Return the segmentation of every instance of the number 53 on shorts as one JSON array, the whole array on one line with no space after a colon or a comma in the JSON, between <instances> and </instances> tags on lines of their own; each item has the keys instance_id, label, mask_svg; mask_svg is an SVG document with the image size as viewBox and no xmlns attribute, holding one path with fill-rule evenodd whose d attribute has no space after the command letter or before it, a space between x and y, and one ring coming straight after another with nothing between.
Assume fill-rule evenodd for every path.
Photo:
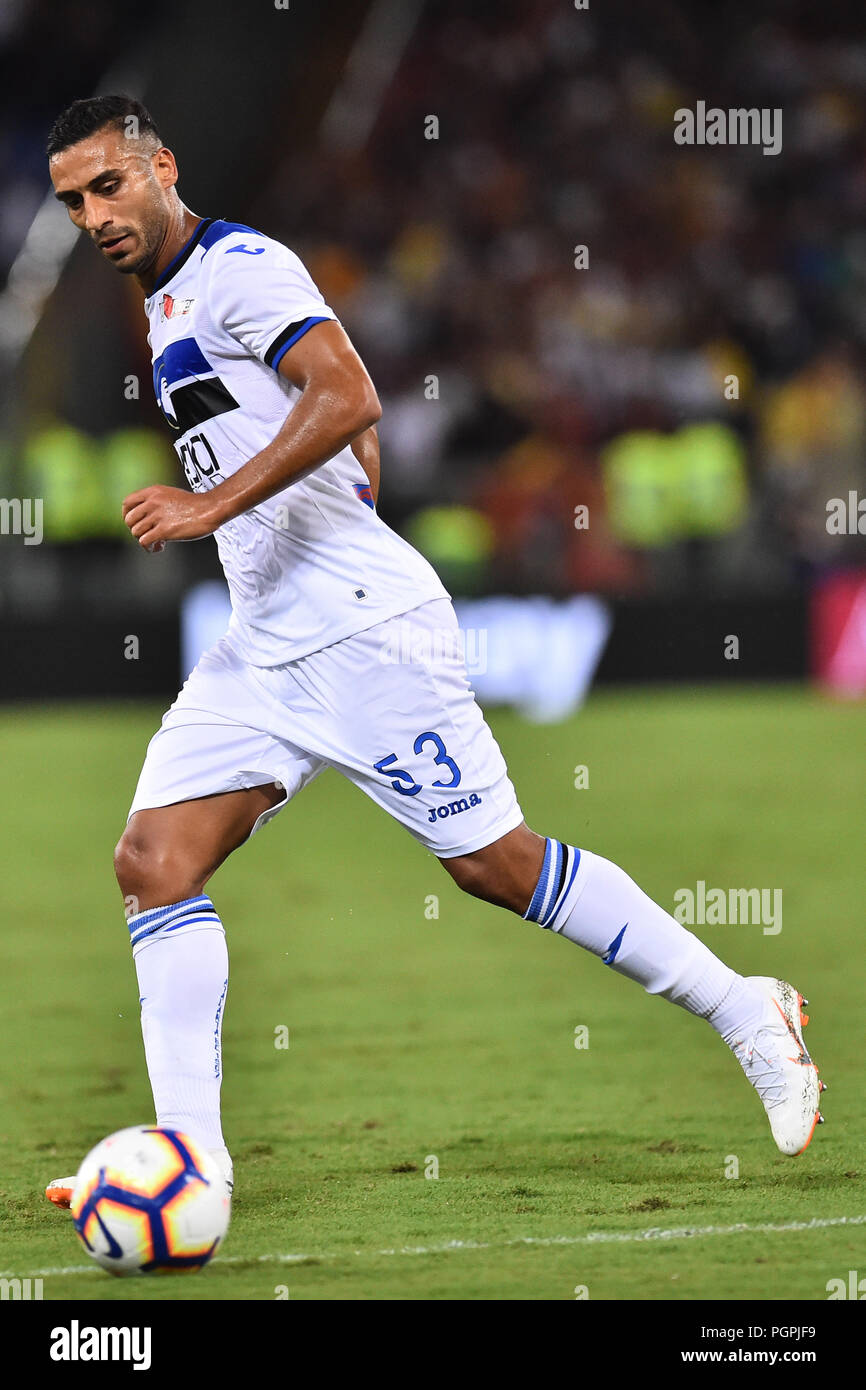
<instances>
[{"instance_id":1,"label":"number 53 on shorts","mask_svg":"<svg viewBox=\"0 0 866 1390\"><path fill-rule=\"evenodd\" d=\"M418 735L413 744L413 753L420 755L428 744L432 744L436 751L432 762L447 769L451 775L448 781L441 777L429 784L438 788L453 789L459 786L461 779L461 772L457 764L448 754L442 738L435 732L427 731ZM424 785L416 781L412 775L403 769L393 766L397 760L397 753L392 753L385 756L373 764L375 770L391 779L390 784L400 794L413 797L422 791Z\"/></svg>"}]
</instances>

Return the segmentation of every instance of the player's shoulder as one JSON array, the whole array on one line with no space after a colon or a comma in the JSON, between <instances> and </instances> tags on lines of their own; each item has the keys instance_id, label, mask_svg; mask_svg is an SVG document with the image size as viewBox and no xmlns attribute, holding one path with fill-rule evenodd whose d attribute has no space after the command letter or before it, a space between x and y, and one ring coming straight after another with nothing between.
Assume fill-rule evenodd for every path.
<instances>
[{"instance_id":1,"label":"player's shoulder","mask_svg":"<svg viewBox=\"0 0 866 1390\"><path fill-rule=\"evenodd\" d=\"M211 273L249 270L257 260L262 265L274 266L291 264L299 259L286 245L258 230L243 224L216 218L207 228L200 241L202 271Z\"/></svg>"}]
</instances>

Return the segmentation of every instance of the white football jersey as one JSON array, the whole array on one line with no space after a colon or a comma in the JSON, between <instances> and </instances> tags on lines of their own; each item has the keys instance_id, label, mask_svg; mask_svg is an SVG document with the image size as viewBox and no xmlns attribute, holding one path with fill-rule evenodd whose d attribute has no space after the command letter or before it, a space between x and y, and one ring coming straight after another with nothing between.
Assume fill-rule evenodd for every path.
<instances>
[{"instance_id":1,"label":"white football jersey","mask_svg":"<svg viewBox=\"0 0 866 1390\"><path fill-rule=\"evenodd\" d=\"M283 354L318 322L335 319L299 258L285 246L243 225L206 218L159 278L145 304L150 326L154 386L160 409L176 434L175 445L191 489L199 493L216 487L271 442L301 393L277 371ZM302 657L432 599L449 596L431 565L377 515L366 474L348 446L325 463L257 507L220 526L214 535L233 603L228 639L239 656L257 666L271 667Z\"/></svg>"}]
</instances>

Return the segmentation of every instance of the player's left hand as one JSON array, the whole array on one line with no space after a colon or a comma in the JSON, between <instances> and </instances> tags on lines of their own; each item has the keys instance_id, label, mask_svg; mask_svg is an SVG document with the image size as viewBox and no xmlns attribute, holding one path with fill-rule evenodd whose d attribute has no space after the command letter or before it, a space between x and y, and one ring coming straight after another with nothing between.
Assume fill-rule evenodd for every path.
<instances>
[{"instance_id":1,"label":"player's left hand","mask_svg":"<svg viewBox=\"0 0 866 1390\"><path fill-rule=\"evenodd\" d=\"M219 523L215 520L208 493L198 494L163 485L153 485L130 494L122 504L124 522L142 547L148 550L162 550L167 541L192 540L211 535Z\"/></svg>"}]
</instances>

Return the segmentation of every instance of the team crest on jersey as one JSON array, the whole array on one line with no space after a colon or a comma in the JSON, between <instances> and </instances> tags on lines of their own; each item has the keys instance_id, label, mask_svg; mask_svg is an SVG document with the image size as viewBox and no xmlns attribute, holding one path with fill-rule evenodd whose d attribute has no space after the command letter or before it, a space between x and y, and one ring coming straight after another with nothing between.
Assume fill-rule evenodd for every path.
<instances>
[{"instance_id":1,"label":"team crest on jersey","mask_svg":"<svg viewBox=\"0 0 866 1390\"><path fill-rule=\"evenodd\" d=\"M168 293L164 294L160 303L161 317L166 320L179 317L188 314L195 302L195 298L175 299Z\"/></svg>"}]
</instances>

